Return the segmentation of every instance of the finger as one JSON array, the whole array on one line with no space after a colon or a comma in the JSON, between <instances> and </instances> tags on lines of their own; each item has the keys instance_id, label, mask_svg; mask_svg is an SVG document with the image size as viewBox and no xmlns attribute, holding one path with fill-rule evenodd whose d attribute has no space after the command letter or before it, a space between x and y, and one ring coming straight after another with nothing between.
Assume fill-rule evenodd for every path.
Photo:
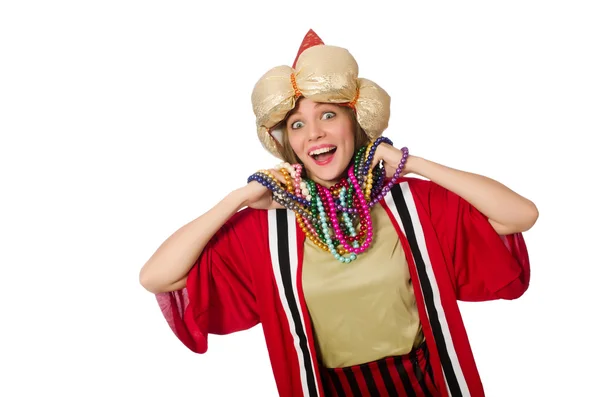
<instances>
[{"instance_id":1,"label":"finger","mask_svg":"<svg viewBox=\"0 0 600 397\"><path fill-rule=\"evenodd\" d=\"M374 169L379 165L380 161L381 160L379 160L375 158L374 158L371 164L370 165L370 169L372 170Z\"/></svg>"},{"instance_id":2,"label":"finger","mask_svg":"<svg viewBox=\"0 0 600 397\"><path fill-rule=\"evenodd\" d=\"M379 165L382 159L381 158L379 148L374 152L373 159L370 165L370 169L372 170ZM385 166L385 163L384 164Z\"/></svg>"}]
</instances>

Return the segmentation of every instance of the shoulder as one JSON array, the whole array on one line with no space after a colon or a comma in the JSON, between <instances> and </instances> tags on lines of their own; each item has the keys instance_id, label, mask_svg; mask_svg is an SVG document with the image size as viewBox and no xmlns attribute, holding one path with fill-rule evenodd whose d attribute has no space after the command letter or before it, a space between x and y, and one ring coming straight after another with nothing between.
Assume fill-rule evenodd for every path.
<instances>
[{"instance_id":1,"label":"shoulder","mask_svg":"<svg viewBox=\"0 0 600 397\"><path fill-rule=\"evenodd\" d=\"M399 185L404 190L408 189L413 196L417 196L419 199L424 198L430 195L432 191L439 187L436 184L429 180L417 177L410 176L405 176L398 179L395 185Z\"/></svg>"},{"instance_id":2,"label":"shoulder","mask_svg":"<svg viewBox=\"0 0 600 397\"><path fill-rule=\"evenodd\" d=\"M397 185L404 183L408 184L412 187L422 187L427 186L432 183L430 180L419 177L413 176L403 176L399 178L398 178L396 182Z\"/></svg>"},{"instance_id":3,"label":"shoulder","mask_svg":"<svg viewBox=\"0 0 600 397\"><path fill-rule=\"evenodd\" d=\"M267 230L268 216L268 210L260 210L247 207L237 212L229 218L227 222L223 226L221 230L223 232L232 232L246 234L247 237L262 236L263 232Z\"/></svg>"},{"instance_id":4,"label":"shoulder","mask_svg":"<svg viewBox=\"0 0 600 397\"><path fill-rule=\"evenodd\" d=\"M268 210L261 210L255 209L248 207L240 210L230 217L229 222L234 223L255 222L267 217Z\"/></svg>"},{"instance_id":5,"label":"shoulder","mask_svg":"<svg viewBox=\"0 0 600 397\"><path fill-rule=\"evenodd\" d=\"M448 211L452 212L456 212L462 208L464 208L467 203L454 193L440 185L430 180L418 177L405 177L398 178L397 185L400 185L404 198L414 202L420 208L430 216L439 215L448 215Z\"/></svg>"},{"instance_id":6,"label":"shoulder","mask_svg":"<svg viewBox=\"0 0 600 397\"><path fill-rule=\"evenodd\" d=\"M407 177L405 176L398 179L396 183L399 185L404 183L410 190L412 194L424 199L440 199L459 198L454 193L440 185L430 180L419 177Z\"/></svg>"},{"instance_id":7,"label":"shoulder","mask_svg":"<svg viewBox=\"0 0 600 397\"><path fill-rule=\"evenodd\" d=\"M227 256L235 254L233 247L246 246L260 246L263 241L266 241L268 222L267 218L268 214L266 210L258 210L250 208L245 208L232 215L218 230L212 237L206 247L205 252L208 248L213 249L221 255Z\"/></svg>"}]
</instances>

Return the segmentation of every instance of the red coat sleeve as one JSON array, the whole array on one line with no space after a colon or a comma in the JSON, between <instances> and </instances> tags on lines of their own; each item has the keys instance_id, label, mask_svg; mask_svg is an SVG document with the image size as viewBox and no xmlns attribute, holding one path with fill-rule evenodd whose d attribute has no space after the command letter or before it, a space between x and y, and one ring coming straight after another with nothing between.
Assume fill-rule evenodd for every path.
<instances>
[{"instance_id":1,"label":"red coat sleeve","mask_svg":"<svg viewBox=\"0 0 600 397\"><path fill-rule=\"evenodd\" d=\"M209 333L222 335L248 329L260 323L254 291L252 267L265 256L261 249L265 244L261 239L261 230L263 219L260 211L245 209L231 217L209 242L188 274L186 287L181 290L156 295L161 310L173 332L189 349L197 353L205 353L207 349L207 338Z\"/></svg>"},{"instance_id":2,"label":"red coat sleeve","mask_svg":"<svg viewBox=\"0 0 600 397\"><path fill-rule=\"evenodd\" d=\"M437 184L430 181L417 181L418 189L426 193L428 211L436 234L448 263L450 275L453 281L457 299L464 301L483 301L499 299L515 299L523 295L528 288L530 277L530 264L526 245L522 233L507 235L499 235L490 224L487 217L461 197Z\"/></svg>"}]
</instances>

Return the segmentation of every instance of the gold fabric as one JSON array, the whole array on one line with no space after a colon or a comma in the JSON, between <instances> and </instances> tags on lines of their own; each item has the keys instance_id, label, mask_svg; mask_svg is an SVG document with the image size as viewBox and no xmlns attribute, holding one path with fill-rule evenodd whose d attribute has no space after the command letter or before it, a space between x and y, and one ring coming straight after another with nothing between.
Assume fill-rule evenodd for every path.
<instances>
[{"instance_id":1,"label":"gold fabric","mask_svg":"<svg viewBox=\"0 0 600 397\"><path fill-rule=\"evenodd\" d=\"M340 263L330 254L320 249L307 239L304 246L304 259L302 279L304 294L314 327L316 340L323 366L330 368L339 368L373 361L389 356L406 354L423 341L423 335L405 254L394 227L382 206L378 204L372 208L374 239L371 248L349 264Z\"/></svg>"},{"instance_id":2,"label":"gold fabric","mask_svg":"<svg viewBox=\"0 0 600 397\"><path fill-rule=\"evenodd\" d=\"M381 135L388 125L390 114L390 97L387 92L372 81L358 77L358 66L353 56L344 48L325 45L317 45L304 50L297 61L295 70L288 66L277 66L263 75L256 84L252 93L252 104L256 119L257 132L262 145L274 156L281 158L277 142L270 133L271 129L284 120L288 113L295 108L297 99L291 76L294 75L297 88L303 97L319 102L342 104L352 102L358 92L359 96L355 106L358 121L370 139L374 140Z\"/></svg>"}]
</instances>

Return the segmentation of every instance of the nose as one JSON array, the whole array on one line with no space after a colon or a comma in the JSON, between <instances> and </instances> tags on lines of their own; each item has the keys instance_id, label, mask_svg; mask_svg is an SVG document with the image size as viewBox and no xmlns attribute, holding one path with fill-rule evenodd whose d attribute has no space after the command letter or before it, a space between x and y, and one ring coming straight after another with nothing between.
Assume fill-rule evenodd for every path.
<instances>
[{"instance_id":1,"label":"nose","mask_svg":"<svg viewBox=\"0 0 600 397\"><path fill-rule=\"evenodd\" d=\"M308 127L308 137L309 141L314 141L318 139L323 137L325 134L319 123L315 123L311 123Z\"/></svg>"}]
</instances>

